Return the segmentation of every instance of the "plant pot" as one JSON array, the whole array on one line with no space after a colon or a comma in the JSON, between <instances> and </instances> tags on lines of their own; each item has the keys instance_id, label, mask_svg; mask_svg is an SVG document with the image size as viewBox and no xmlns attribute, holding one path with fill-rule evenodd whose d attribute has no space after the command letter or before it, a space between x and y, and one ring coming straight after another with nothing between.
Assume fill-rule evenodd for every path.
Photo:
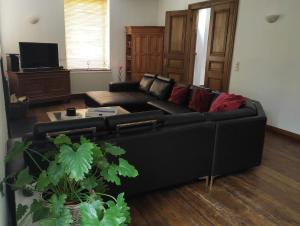
<instances>
[{"instance_id":1,"label":"plant pot","mask_svg":"<svg viewBox=\"0 0 300 226\"><path fill-rule=\"evenodd\" d=\"M72 226L80 226L80 204L76 204L68 203L70 204L65 204L65 207L70 210L72 216L72 220L73 220ZM47 202L43 194L40 194L41 199Z\"/></svg>"},{"instance_id":2,"label":"plant pot","mask_svg":"<svg viewBox=\"0 0 300 226\"><path fill-rule=\"evenodd\" d=\"M80 226L80 213L79 208L80 208L79 204L71 205L72 204L68 205L69 204L65 205L67 209L68 208L70 211L72 216L72 220L73 220L72 226Z\"/></svg>"}]
</instances>

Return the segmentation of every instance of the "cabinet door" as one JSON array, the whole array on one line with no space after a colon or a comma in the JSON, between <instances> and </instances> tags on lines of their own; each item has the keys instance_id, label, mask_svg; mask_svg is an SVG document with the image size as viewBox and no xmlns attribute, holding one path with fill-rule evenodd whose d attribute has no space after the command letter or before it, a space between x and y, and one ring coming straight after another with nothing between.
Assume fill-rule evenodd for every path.
<instances>
[{"instance_id":1,"label":"cabinet door","mask_svg":"<svg viewBox=\"0 0 300 226\"><path fill-rule=\"evenodd\" d=\"M187 41L186 43L187 37L187 31L188 13L187 9L182 11L173 11L167 12L166 17L166 22L164 48L164 75L173 79L177 82L188 83L188 73L186 73L187 67Z\"/></svg>"},{"instance_id":2,"label":"cabinet door","mask_svg":"<svg viewBox=\"0 0 300 226\"><path fill-rule=\"evenodd\" d=\"M48 95L52 96L67 95L69 94L70 90L69 85L69 81L68 77L64 76L52 76L54 77L49 77L47 80L46 90L47 90Z\"/></svg>"},{"instance_id":3,"label":"cabinet door","mask_svg":"<svg viewBox=\"0 0 300 226\"><path fill-rule=\"evenodd\" d=\"M147 72L150 73L155 74L162 75L163 63L163 43L164 37L163 39L163 34L159 34L155 35L156 34L152 35L149 35L148 39L149 43L148 62L148 67Z\"/></svg>"},{"instance_id":4,"label":"cabinet door","mask_svg":"<svg viewBox=\"0 0 300 226\"><path fill-rule=\"evenodd\" d=\"M142 77L143 74L147 71L148 67L148 50L149 46L148 35L138 34L132 36L132 80L135 81L139 81Z\"/></svg>"},{"instance_id":5,"label":"cabinet door","mask_svg":"<svg viewBox=\"0 0 300 226\"><path fill-rule=\"evenodd\" d=\"M44 96L46 92L46 84L44 80L40 78L28 78L20 80L21 95L27 96L30 99L34 99L39 98Z\"/></svg>"}]
</instances>

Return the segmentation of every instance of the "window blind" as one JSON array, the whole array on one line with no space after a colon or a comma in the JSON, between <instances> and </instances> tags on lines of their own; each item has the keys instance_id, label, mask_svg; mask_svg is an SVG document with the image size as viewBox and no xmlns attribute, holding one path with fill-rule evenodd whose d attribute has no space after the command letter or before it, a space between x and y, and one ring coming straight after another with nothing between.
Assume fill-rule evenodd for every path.
<instances>
[{"instance_id":1,"label":"window blind","mask_svg":"<svg viewBox=\"0 0 300 226\"><path fill-rule=\"evenodd\" d=\"M84 69L88 70L99 69L109 69L109 33L108 0L64 0L65 26L67 65L69 69Z\"/></svg>"}]
</instances>

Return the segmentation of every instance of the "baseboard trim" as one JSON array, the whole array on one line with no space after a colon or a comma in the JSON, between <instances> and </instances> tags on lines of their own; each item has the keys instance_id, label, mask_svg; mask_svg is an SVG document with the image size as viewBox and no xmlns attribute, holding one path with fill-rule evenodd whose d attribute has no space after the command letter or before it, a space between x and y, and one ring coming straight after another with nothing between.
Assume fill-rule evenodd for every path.
<instances>
[{"instance_id":1,"label":"baseboard trim","mask_svg":"<svg viewBox=\"0 0 300 226\"><path fill-rule=\"evenodd\" d=\"M273 132L284 136L297 141L300 142L300 135L292 132L281 129L273 126L267 125L267 130Z\"/></svg>"}]
</instances>

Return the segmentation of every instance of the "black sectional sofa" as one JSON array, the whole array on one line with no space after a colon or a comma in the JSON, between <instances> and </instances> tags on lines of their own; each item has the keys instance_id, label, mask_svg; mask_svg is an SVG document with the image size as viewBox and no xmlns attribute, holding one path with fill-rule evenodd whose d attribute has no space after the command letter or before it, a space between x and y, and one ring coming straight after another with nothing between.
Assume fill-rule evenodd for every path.
<instances>
[{"instance_id":1,"label":"black sectional sofa","mask_svg":"<svg viewBox=\"0 0 300 226\"><path fill-rule=\"evenodd\" d=\"M94 118L72 121L36 124L31 140L32 139L42 143L45 139L45 135L50 132L71 131L75 129L94 128L92 138L96 141L111 141L124 148L128 151L126 158L140 169L141 174L138 179L126 182L122 188L132 194L143 192L187 182L202 177L215 177L245 170L259 165L262 157L266 120L264 110L259 102L247 99L245 105L239 109L231 112L206 112L202 113L190 111L187 104L195 90L203 87L189 86L190 92L186 102L182 106L167 102L175 82L170 79L148 74L146 74L141 82L131 82L111 83L108 91L87 92L86 97L86 104L93 107L106 106L121 106L132 112L131 114L114 116L106 118ZM214 100L220 94L210 91ZM129 128L120 126L130 124Z\"/></svg>"},{"instance_id":2,"label":"black sectional sofa","mask_svg":"<svg viewBox=\"0 0 300 226\"><path fill-rule=\"evenodd\" d=\"M207 124L211 125L214 131L213 135L213 147L208 151L211 158L204 161L211 163L209 175L212 179L217 176L224 175L243 170L259 165L261 161L263 148L266 118L263 108L259 102L250 99L246 99L246 104L240 109L230 112L206 112L202 113L194 112L188 108L188 103L191 99L194 91L199 88L203 89L204 87L189 86L190 91L186 102L182 105L177 105L168 101L168 99L175 84L171 79L149 74L145 74L142 82L127 82L111 83L109 86L109 91L99 91L86 93L86 104L91 107L121 106L132 112L147 112L151 115L151 110L160 110L164 113L163 126L164 129L173 123L184 128L191 124ZM204 143L199 134L197 146L200 150ZM220 94L211 90L212 101ZM182 140L186 137L191 136L192 132L188 132L182 136ZM207 139L208 144L211 140ZM200 177L205 175L197 175Z\"/></svg>"},{"instance_id":3,"label":"black sectional sofa","mask_svg":"<svg viewBox=\"0 0 300 226\"><path fill-rule=\"evenodd\" d=\"M97 142L110 141L126 149L128 160L137 166L142 174L136 180L125 182L122 188L131 194L135 194L190 181L197 178L208 177L212 178L248 169L260 165L262 157L266 120L264 110L259 102L248 99L243 107L231 112L193 112L188 108L187 104L179 106L168 101L174 82L167 78L157 77L153 75L146 75L141 83L133 82L111 83L108 91L88 92L86 96L86 103L90 106L121 106L133 112L130 114L113 116L105 118L95 118L36 124L32 135L26 136L26 139L31 139L39 151L47 150L47 140L46 136L48 133L70 131L73 136L87 135ZM190 86L190 96L199 87ZM214 98L218 96L217 92L210 92ZM151 89L149 84L153 84L158 81ZM131 125L125 127L121 125Z\"/></svg>"},{"instance_id":4,"label":"black sectional sofa","mask_svg":"<svg viewBox=\"0 0 300 226\"><path fill-rule=\"evenodd\" d=\"M114 83L110 84L109 91L89 92L86 96L86 103L90 106L121 106L132 112L131 114L113 116L105 118L95 118L36 124L33 133L23 138L33 140L33 148L43 153L52 148L47 138L47 134L69 131L71 138L76 139L84 135L98 142L108 141L120 146L127 151L125 158L139 170L140 175L132 180L123 180L121 188L112 188L115 192L124 191L129 195L133 195L189 182L206 177L212 179L216 177L246 170L260 165L262 158L266 120L264 110L259 102L248 99L243 107L231 112L200 113L189 110L187 104L179 106L167 101L174 84L172 80L146 74L145 80L159 80L152 90L145 81L140 83L132 82ZM28 165L33 173L36 170L31 162L26 157L7 167L6 175ZM189 88L191 95L197 87L193 87ZM219 93L211 91L211 95L216 97ZM10 200L13 200L13 191L10 196Z\"/></svg>"}]
</instances>

